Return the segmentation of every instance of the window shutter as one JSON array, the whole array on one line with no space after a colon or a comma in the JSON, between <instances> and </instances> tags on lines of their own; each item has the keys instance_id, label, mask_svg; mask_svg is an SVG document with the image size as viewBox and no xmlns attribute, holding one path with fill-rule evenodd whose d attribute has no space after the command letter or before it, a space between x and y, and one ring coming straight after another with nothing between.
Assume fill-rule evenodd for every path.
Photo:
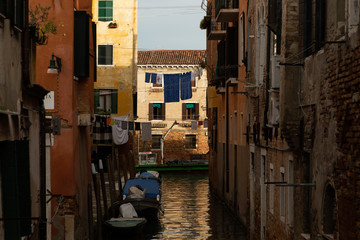
<instances>
[{"instance_id":1,"label":"window shutter","mask_svg":"<svg viewBox=\"0 0 360 240\"><path fill-rule=\"evenodd\" d=\"M98 81L97 80L97 65L96 61L97 57L97 53L96 48L97 48L96 33L96 23L94 22L92 22L92 36L93 44L94 56L93 67L94 75L93 73L94 82Z\"/></svg>"},{"instance_id":2,"label":"window shutter","mask_svg":"<svg viewBox=\"0 0 360 240\"><path fill-rule=\"evenodd\" d=\"M162 114L161 119L164 120L165 120L166 113L165 108L165 103L161 103L161 112Z\"/></svg>"},{"instance_id":3,"label":"window shutter","mask_svg":"<svg viewBox=\"0 0 360 240\"><path fill-rule=\"evenodd\" d=\"M4 16L7 16L7 1L2 0L1 2L0 0L0 14Z\"/></svg>"},{"instance_id":4,"label":"window shutter","mask_svg":"<svg viewBox=\"0 0 360 240\"><path fill-rule=\"evenodd\" d=\"M196 119L194 120L198 120L199 118L199 103L196 103L195 106L195 117Z\"/></svg>"},{"instance_id":5,"label":"window shutter","mask_svg":"<svg viewBox=\"0 0 360 240\"><path fill-rule=\"evenodd\" d=\"M186 120L186 103L182 103L182 120Z\"/></svg>"},{"instance_id":6,"label":"window shutter","mask_svg":"<svg viewBox=\"0 0 360 240\"><path fill-rule=\"evenodd\" d=\"M30 218L31 216L30 182L29 149L29 141L16 141L16 146L18 166L17 170L18 178L18 183L20 183L18 187L19 193L19 203L20 217L25 218ZM21 235L24 236L31 234L31 220L25 220L20 222Z\"/></svg>"},{"instance_id":7,"label":"window shutter","mask_svg":"<svg viewBox=\"0 0 360 240\"><path fill-rule=\"evenodd\" d=\"M100 111L98 110L99 104L99 98L100 90L98 89L94 89L94 113L98 113Z\"/></svg>"},{"instance_id":8,"label":"window shutter","mask_svg":"<svg viewBox=\"0 0 360 240\"><path fill-rule=\"evenodd\" d=\"M15 0L14 16L13 21L14 21L14 25L21 29L25 28L24 27L24 1L22 0Z\"/></svg>"},{"instance_id":9,"label":"window shutter","mask_svg":"<svg viewBox=\"0 0 360 240\"><path fill-rule=\"evenodd\" d=\"M151 103L149 103L149 120L153 120L153 104Z\"/></svg>"},{"instance_id":10,"label":"window shutter","mask_svg":"<svg viewBox=\"0 0 360 240\"><path fill-rule=\"evenodd\" d=\"M29 218L31 214L30 185L29 162L29 141L5 141L0 143L0 150L2 154L2 161L0 161L1 177L2 182L3 204L7 208L3 208L3 218ZM21 236L29 235L31 232L31 220L26 220L22 221L4 221L5 239L20 239Z\"/></svg>"},{"instance_id":11,"label":"window shutter","mask_svg":"<svg viewBox=\"0 0 360 240\"><path fill-rule=\"evenodd\" d=\"M111 100L111 113L117 113L118 111L118 90L116 89L112 89Z\"/></svg>"},{"instance_id":12,"label":"window shutter","mask_svg":"<svg viewBox=\"0 0 360 240\"><path fill-rule=\"evenodd\" d=\"M74 14L74 75L78 77L89 77L89 21L89 17L85 11L75 11Z\"/></svg>"}]
</instances>

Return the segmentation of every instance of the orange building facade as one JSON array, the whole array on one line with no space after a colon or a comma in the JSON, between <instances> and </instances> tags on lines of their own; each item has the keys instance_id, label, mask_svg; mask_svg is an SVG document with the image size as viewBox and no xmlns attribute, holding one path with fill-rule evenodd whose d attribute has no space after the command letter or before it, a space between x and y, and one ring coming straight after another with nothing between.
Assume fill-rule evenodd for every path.
<instances>
[{"instance_id":1,"label":"orange building facade","mask_svg":"<svg viewBox=\"0 0 360 240\"><path fill-rule=\"evenodd\" d=\"M51 92L45 97L46 116L52 128L47 135L47 189L53 194L52 199L48 204L48 239L89 239L91 226L90 206L88 204L91 198L91 180L90 129L93 112L93 93L95 58L96 52L95 47L95 26L92 22L92 1L57 1L47 0L43 1L31 0L29 5L32 12L38 4L43 7L51 7L48 11L48 21L52 21L57 30L55 34L46 34L47 38L45 42L37 46L36 71L36 78L38 83ZM57 74L48 74L48 66L53 53Z\"/></svg>"}]
</instances>

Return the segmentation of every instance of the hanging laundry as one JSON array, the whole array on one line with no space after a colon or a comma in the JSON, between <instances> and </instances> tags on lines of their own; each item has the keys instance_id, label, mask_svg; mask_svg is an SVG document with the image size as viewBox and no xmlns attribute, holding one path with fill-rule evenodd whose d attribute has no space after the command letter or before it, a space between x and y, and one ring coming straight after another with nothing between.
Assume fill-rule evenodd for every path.
<instances>
[{"instance_id":1,"label":"hanging laundry","mask_svg":"<svg viewBox=\"0 0 360 240\"><path fill-rule=\"evenodd\" d=\"M191 78L192 72L187 72L189 73L183 73L185 74L181 75L181 100L184 100L192 98L192 93Z\"/></svg>"},{"instance_id":2,"label":"hanging laundry","mask_svg":"<svg viewBox=\"0 0 360 240\"><path fill-rule=\"evenodd\" d=\"M205 119L204 122L204 128L208 128L208 119Z\"/></svg>"},{"instance_id":3,"label":"hanging laundry","mask_svg":"<svg viewBox=\"0 0 360 240\"><path fill-rule=\"evenodd\" d=\"M122 130L127 130L128 128L128 122L127 121L123 121L122 120L121 125Z\"/></svg>"},{"instance_id":4,"label":"hanging laundry","mask_svg":"<svg viewBox=\"0 0 360 240\"><path fill-rule=\"evenodd\" d=\"M156 83L157 74L155 73L151 73L151 83Z\"/></svg>"},{"instance_id":5,"label":"hanging laundry","mask_svg":"<svg viewBox=\"0 0 360 240\"><path fill-rule=\"evenodd\" d=\"M164 77L164 101L165 103L170 102L179 102L179 84L180 74L165 74Z\"/></svg>"},{"instance_id":6,"label":"hanging laundry","mask_svg":"<svg viewBox=\"0 0 360 240\"><path fill-rule=\"evenodd\" d=\"M134 124L135 126L134 122L128 122L129 126L128 124L129 128L129 130L134 130Z\"/></svg>"},{"instance_id":7,"label":"hanging laundry","mask_svg":"<svg viewBox=\"0 0 360 240\"><path fill-rule=\"evenodd\" d=\"M145 141L150 141L152 140L151 129L151 123L149 122L144 122L141 127L142 129L142 140Z\"/></svg>"},{"instance_id":8,"label":"hanging laundry","mask_svg":"<svg viewBox=\"0 0 360 240\"><path fill-rule=\"evenodd\" d=\"M164 74L160 73L161 74L157 74L156 79L156 84L158 85L162 85L163 80L164 76Z\"/></svg>"},{"instance_id":9,"label":"hanging laundry","mask_svg":"<svg viewBox=\"0 0 360 240\"><path fill-rule=\"evenodd\" d=\"M192 70L191 75L191 81L195 81L196 79L195 71L194 73Z\"/></svg>"},{"instance_id":10,"label":"hanging laundry","mask_svg":"<svg viewBox=\"0 0 360 240\"><path fill-rule=\"evenodd\" d=\"M191 129L193 130L197 130L197 121L191 121Z\"/></svg>"},{"instance_id":11,"label":"hanging laundry","mask_svg":"<svg viewBox=\"0 0 360 240\"><path fill-rule=\"evenodd\" d=\"M111 144L112 142L112 132L111 127L106 124L107 123L107 119L106 117L96 116L93 128L93 144Z\"/></svg>"},{"instance_id":12,"label":"hanging laundry","mask_svg":"<svg viewBox=\"0 0 360 240\"><path fill-rule=\"evenodd\" d=\"M114 121L115 119L115 123L112 127L112 131L113 141L116 145L120 145L124 144L128 142L128 130L127 128L128 116L120 116L118 117L113 117ZM126 125L126 129L123 129L123 123L124 121Z\"/></svg>"},{"instance_id":13,"label":"hanging laundry","mask_svg":"<svg viewBox=\"0 0 360 240\"><path fill-rule=\"evenodd\" d=\"M147 83L151 82L150 81L151 74L149 73L145 73L145 82Z\"/></svg>"}]
</instances>

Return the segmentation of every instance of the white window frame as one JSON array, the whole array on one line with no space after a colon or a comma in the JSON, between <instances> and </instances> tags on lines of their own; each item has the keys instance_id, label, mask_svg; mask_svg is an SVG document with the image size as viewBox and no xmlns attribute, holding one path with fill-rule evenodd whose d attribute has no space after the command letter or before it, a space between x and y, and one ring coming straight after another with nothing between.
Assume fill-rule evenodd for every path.
<instances>
[{"instance_id":1,"label":"white window frame","mask_svg":"<svg viewBox=\"0 0 360 240\"><path fill-rule=\"evenodd\" d=\"M269 189L269 209L272 214L274 213L274 183L273 185L274 179L274 168L272 163L270 163L270 177L269 182L270 180Z\"/></svg>"},{"instance_id":2,"label":"white window frame","mask_svg":"<svg viewBox=\"0 0 360 240\"><path fill-rule=\"evenodd\" d=\"M285 205L286 207L285 198L285 190L284 186L280 186L279 204L279 213L281 221L285 222ZM280 182L285 182L285 171L284 167L280 167Z\"/></svg>"}]
</instances>

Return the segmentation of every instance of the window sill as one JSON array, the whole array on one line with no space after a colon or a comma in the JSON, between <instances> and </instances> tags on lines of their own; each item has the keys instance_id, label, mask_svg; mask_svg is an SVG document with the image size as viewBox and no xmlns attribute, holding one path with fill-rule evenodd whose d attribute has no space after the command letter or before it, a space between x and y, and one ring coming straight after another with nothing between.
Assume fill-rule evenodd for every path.
<instances>
[{"instance_id":1,"label":"window sill","mask_svg":"<svg viewBox=\"0 0 360 240\"><path fill-rule=\"evenodd\" d=\"M330 240L334 240L334 235L332 234L326 234L322 233L324 234L319 234L324 238L322 239Z\"/></svg>"},{"instance_id":2,"label":"window sill","mask_svg":"<svg viewBox=\"0 0 360 240\"><path fill-rule=\"evenodd\" d=\"M165 90L162 88L151 88L151 92L162 92Z\"/></svg>"},{"instance_id":3,"label":"window sill","mask_svg":"<svg viewBox=\"0 0 360 240\"><path fill-rule=\"evenodd\" d=\"M311 238L309 233L301 233L301 237L305 240L310 240Z\"/></svg>"}]
</instances>

